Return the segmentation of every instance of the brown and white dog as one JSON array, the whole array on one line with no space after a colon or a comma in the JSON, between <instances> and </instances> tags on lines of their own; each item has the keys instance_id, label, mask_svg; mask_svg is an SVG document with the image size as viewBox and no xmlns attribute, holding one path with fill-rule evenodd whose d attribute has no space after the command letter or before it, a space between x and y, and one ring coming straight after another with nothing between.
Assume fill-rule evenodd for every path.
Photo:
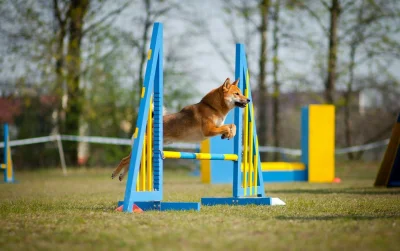
<instances>
[{"instance_id":1,"label":"brown and white dog","mask_svg":"<svg viewBox=\"0 0 400 251\"><path fill-rule=\"evenodd\" d=\"M235 124L224 125L225 119L229 111L236 107L244 108L250 101L243 95L238 87L239 79L232 83L228 77L221 86L212 90L206 95L202 99L199 103L184 107L181 111L163 116L163 132L164 144L170 144L176 142L198 143L210 137L221 135L221 139L232 139L236 134L236 128ZM120 182L128 172L131 153L127 157L123 158L112 174L112 179L125 167L124 171L119 176Z\"/></svg>"}]
</instances>

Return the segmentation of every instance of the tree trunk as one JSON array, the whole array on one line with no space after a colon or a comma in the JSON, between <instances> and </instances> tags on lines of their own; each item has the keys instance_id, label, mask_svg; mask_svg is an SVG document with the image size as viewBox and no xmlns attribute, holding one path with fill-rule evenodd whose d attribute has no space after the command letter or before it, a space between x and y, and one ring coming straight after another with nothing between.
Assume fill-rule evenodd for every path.
<instances>
[{"instance_id":1,"label":"tree trunk","mask_svg":"<svg viewBox=\"0 0 400 251\"><path fill-rule=\"evenodd\" d=\"M62 99L66 91L65 89L64 82L65 81L63 72L65 56L64 55L64 40L66 36L66 26L67 22L66 18L62 18L61 10L59 9L58 0L53 0L53 8L54 14L58 22L58 29L56 32L56 36L57 44L56 42L55 60L56 86L55 91L56 89L56 95L58 98L58 104L57 111L58 115L57 122L58 132L64 132L65 115L66 113L62 103Z\"/></svg>"},{"instance_id":2,"label":"tree trunk","mask_svg":"<svg viewBox=\"0 0 400 251\"><path fill-rule=\"evenodd\" d=\"M260 145L265 146L267 143L268 130L267 119L267 114L268 110L267 103L268 93L266 81L267 55L267 40L268 22L268 18L270 2L269 0L260 0L260 6L261 24L260 28L261 42L260 52L259 67L259 77L258 90L259 94L258 107L258 121L259 119L258 128L258 133L259 141ZM260 155L263 162L267 157L267 153L263 153Z\"/></svg>"},{"instance_id":3,"label":"tree trunk","mask_svg":"<svg viewBox=\"0 0 400 251\"><path fill-rule=\"evenodd\" d=\"M69 35L68 48L66 60L67 72L67 90L68 96L67 111L65 125L65 134L78 135L79 133L79 121L82 109L84 98L84 93L80 86L81 54L81 43L83 35L83 26L84 18L89 6L89 0L71 0L70 4L71 4L69 15L70 22L68 31ZM73 166L77 163L77 142L69 142L66 144L66 157Z\"/></svg>"},{"instance_id":4,"label":"tree trunk","mask_svg":"<svg viewBox=\"0 0 400 251\"><path fill-rule=\"evenodd\" d=\"M334 102L335 85L336 75L337 52L338 42L337 33L339 14L340 16L340 9L341 9L339 0L332 0L332 4L330 8L330 21L329 44L329 49L328 54L329 52L328 65L328 75L325 88L325 97L326 103L333 104Z\"/></svg>"},{"instance_id":5,"label":"tree trunk","mask_svg":"<svg viewBox=\"0 0 400 251\"><path fill-rule=\"evenodd\" d=\"M280 4L280 0L276 0L275 5L275 10L273 20L274 20L273 39L273 80L274 92L272 97L273 99L273 132L274 146L279 147L280 145L280 136L279 134L280 130L279 109L279 105L280 88L278 80L279 62L278 52L279 46L279 35L278 37L279 29L279 20ZM274 157L274 161L277 161L279 158L279 153L275 151Z\"/></svg>"},{"instance_id":6,"label":"tree trunk","mask_svg":"<svg viewBox=\"0 0 400 251\"><path fill-rule=\"evenodd\" d=\"M349 80L345 96L344 108L344 112L345 134L345 138L347 148L352 146L352 139L351 118L351 106L352 98L351 100L354 75L355 56L356 52L356 44L351 44L350 55L349 77ZM348 152L348 158L353 161L354 157L354 156L352 152Z\"/></svg>"},{"instance_id":7,"label":"tree trunk","mask_svg":"<svg viewBox=\"0 0 400 251\"><path fill-rule=\"evenodd\" d=\"M65 27L60 27L60 32L57 39L58 40L56 60L56 76L57 94L58 98L59 96L58 109L58 128L59 132L63 132L65 129L65 119L66 115L65 106L63 106L63 98L65 94L66 96L66 89L64 85L65 83L65 78L63 73L64 63L64 41L66 34L66 32Z\"/></svg>"}]
</instances>

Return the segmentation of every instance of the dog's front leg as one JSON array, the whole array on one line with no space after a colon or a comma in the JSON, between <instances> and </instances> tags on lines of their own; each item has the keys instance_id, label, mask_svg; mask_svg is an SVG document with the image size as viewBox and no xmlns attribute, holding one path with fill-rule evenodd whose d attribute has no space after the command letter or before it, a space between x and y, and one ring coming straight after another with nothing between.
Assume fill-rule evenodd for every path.
<instances>
[{"instance_id":1,"label":"dog's front leg","mask_svg":"<svg viewBox=\"0 0 400 251\"><path fill-rule=\"evenodd\" d=\"M234 137L236 134L236 127L234 124L224 125L220 127L216 127L215 125L210 123L210 124L204 126L203 128L203 132L206 137L212 137L217 135L222 134L221 138L226 138L230 139Z\"/></svg>"},{"instance_id":2,"label":"dog's front leg","mask_svg":"<svg viewBox=\"0 0 400 251\"><path fill-rule=\"evenodd\" d=\"M221 139L225 139L226 138L230 139L234 137L236 134L236 125L234 124L230 124L226 126L229 126L231 130L230 129L230 133L226 134L222 134Z\"/></svg>"}]
</instances>

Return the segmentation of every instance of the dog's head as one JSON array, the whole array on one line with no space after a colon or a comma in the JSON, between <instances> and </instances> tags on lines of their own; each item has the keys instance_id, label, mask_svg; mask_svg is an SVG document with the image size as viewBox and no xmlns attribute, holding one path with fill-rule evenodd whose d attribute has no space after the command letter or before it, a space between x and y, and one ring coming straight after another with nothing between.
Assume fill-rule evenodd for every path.
<instances>
[{"instance_id":1,"label":"dog's head","mask_svg":"<svg viewBox=\"0 0 400 251\"><path fill-rule=\"evenodd\" d=\"M226 104L230 108L238 107L243 108L250 102L250 101L251 100L244 96L238 86L239 80L240 79L238 79L232 83L231 83L229 78L227 78L221 87L223 91L224 95L224 99Z\"/></svg>"}]
</instances>

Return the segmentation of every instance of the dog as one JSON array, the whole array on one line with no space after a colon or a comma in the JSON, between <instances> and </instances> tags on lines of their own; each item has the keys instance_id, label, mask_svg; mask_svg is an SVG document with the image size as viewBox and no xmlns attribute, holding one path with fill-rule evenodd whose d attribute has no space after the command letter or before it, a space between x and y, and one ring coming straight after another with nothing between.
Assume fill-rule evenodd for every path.
<instances>
[{"instance_id":1,"label":"dog","mask_svg":"<svg viewBox=\"0 0 400 251\"><path fill-rule=\"evenodd\" d=\"M228 77L221 86L212 90L202 98L200 102L195 104L184 107L181 111L163 116L163 132L164 144L170 144L175 142L198 143L208 138L220 135L222 139L232 139L236 134L236 128L235 124L224 124L225 119L229 111L236 107L244 108L251 101L242 94L238 86L239 78L232 83ZM131 153L127 157L123 158L112 174L113 179L124 167L124 171L118 176L121 182L128 171Z\"/></svg>"}]
</instances>

